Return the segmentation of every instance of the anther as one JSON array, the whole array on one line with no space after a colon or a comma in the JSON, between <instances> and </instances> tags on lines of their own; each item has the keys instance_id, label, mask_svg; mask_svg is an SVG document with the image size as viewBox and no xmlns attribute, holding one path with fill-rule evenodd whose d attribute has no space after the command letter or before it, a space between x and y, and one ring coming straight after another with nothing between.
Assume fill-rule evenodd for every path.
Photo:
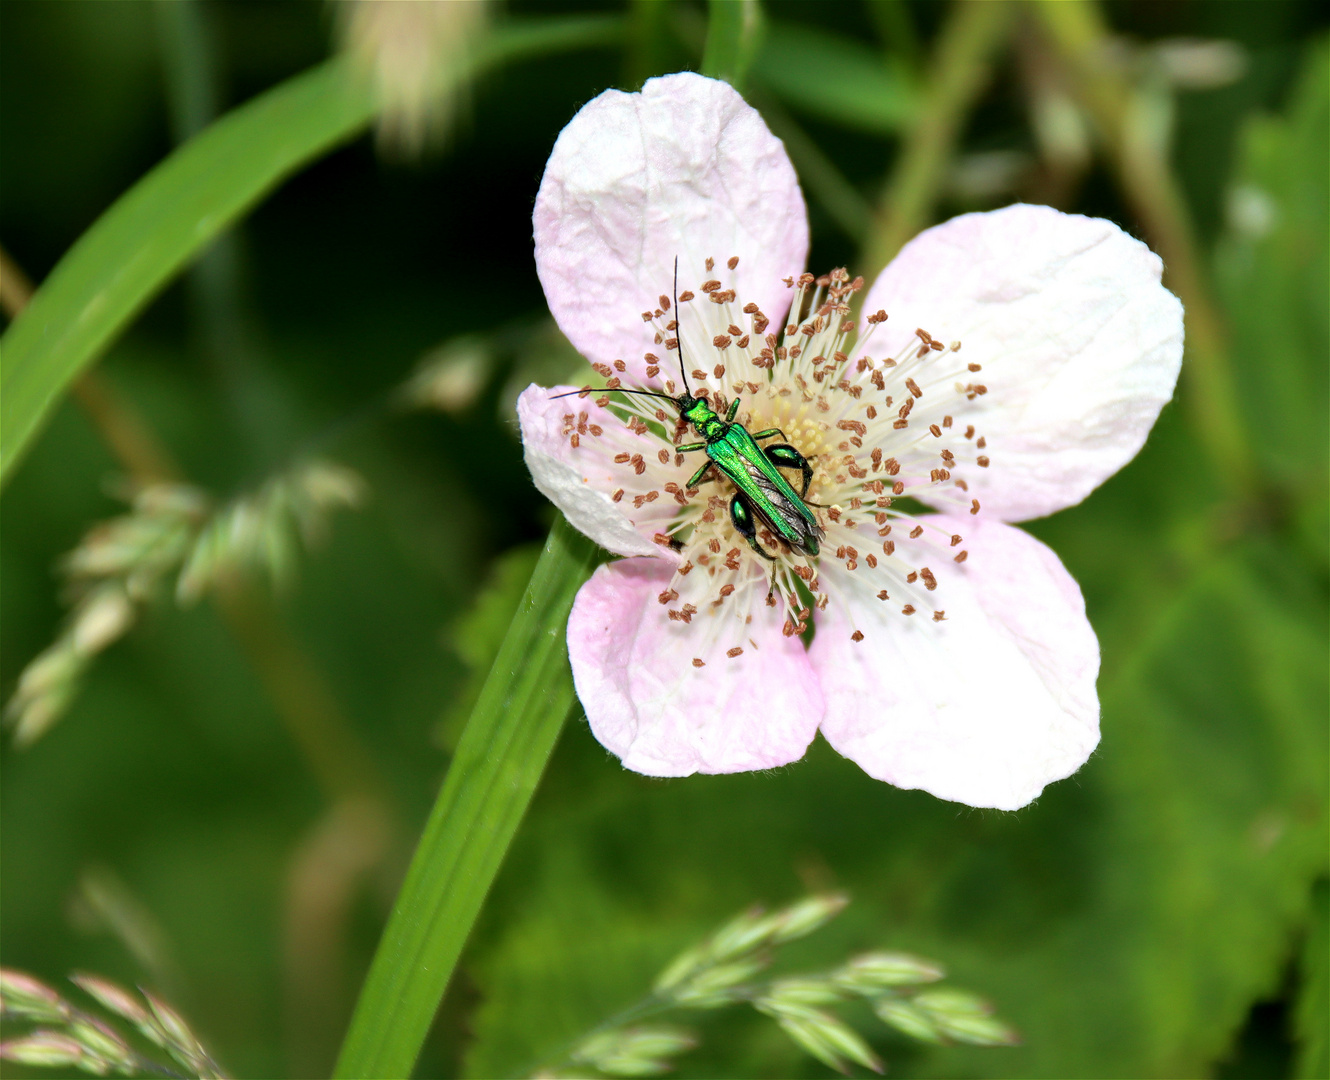
<instances>
[{"instance_id":1,"label":"anther","mask_svg":"<svg viewBox=\"0 0 1330 1080\"><path fill-rule=\"evenodd\" d=\"M737 646L727 650L726 656L730 658L736 658L744 653L743 647L737 647Z\"/></svg>"},{"instance_id":2,"label":"anther","mask_svg":"<svg viewBox=\"0 0 1330 1080\"><path fill-rule=\"evenodd\" d=\"M945 621L945 611L941 610L937 610L933 612L933 621L938 622Z\"/></svg>"},{"instance_id":3,"label":"anther","mask_svg":"<svg viewBox=\"0 0 1330 1080\"><path fill-rule=\"evenodd\" d=\"M860 631L857 630L852 633L851 638L852 641L859 642L863 640L865 635Z\"/></svg>"},{"instance_id":4,"label":"anther","mask_svg":"<svg viewBox=\"0 0 1330 1080\"><path fill-rule=\"evenodd\" d=\"M957 563L961 563L965 562L968 556L967 550L963 550L954 557L954 561Z\"/></svg>"},{"instance_id":5,"label":"anther","mask_svg":"<svg viewBox=\"0 0 1330 1080\"><path fill-rule=\"evenodd\" d=\"M916 539L923 534L924 530L923 526L920 525L911 530L909 535L911 539Z\"/></svg>"},{"instance_id":6,"label":"anther","mask_svg":"<svg viewBox=\"0 0 1330 1080\"><path fill-rule=\"evenodd\" d=\"M915 608L911 604L906 604L902 609L902 613L906 615L911 615L915 613Z\"/></svg>"},{"instance_id":7,"label":"anther","mask_svg":"<svg viewBox=\"0 0 1330 1080\"><path fill-rule=\"evenodd\" d=\"M700 668L705 666L705 662L699 658L693 658L692 665L696 668Z\"/></svg>"}]
</instances>

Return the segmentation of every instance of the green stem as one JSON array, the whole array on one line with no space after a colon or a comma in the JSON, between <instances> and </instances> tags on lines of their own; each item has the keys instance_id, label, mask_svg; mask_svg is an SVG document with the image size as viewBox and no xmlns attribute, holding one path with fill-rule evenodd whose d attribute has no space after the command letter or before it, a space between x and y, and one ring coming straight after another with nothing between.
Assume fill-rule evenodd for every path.
<instances>
[{"instance_id":1,"label":"green stem","mask_svg":"<svg viewBox=\"0 0 1330 1080\"><path fill-rule=\"evenodd\" d=\"M709 0L707 33L702 63L702 73L714 78L722 79L741 91L745 77L760 44L761 30L761 11L758 0Z\"/></svg>"},{"instance_id":2,"label":"green stem","mask_svg":"<svg viewBox=\"0 0 1330 1080\"><path fill-rule=\"evenodd\" d=\"M1165 281L1184 304L1187 362L1184 368L1191 420L1223 484L1234 484L1250 493L1259 483L1238 396L1223 319L1210 294L1185 198L1171 169L1165 141L1150 136L1133 110L1142 94L1110 60L1109 33L1096 4L1040 1L1033 6L1041 25L1061 59L1077 95L1094 122L1117 175L1123 193L1165 264Z\"/></svg>"},{"instance_id":3,"label":"green stem","mask_svg":"<svg viewBox=\"0 0 1330 1080\"><path fill-rule=\"evenodd\" d=\"M574 698L565 642L565 627L574 596L597 561L598 550L560 517L556 522L457 749L364 984L335 1070L338 1077L408 1077L467 937L532 796Z\"/></svg>"},{"instance_id":4,"label":"green stem","mask_svg":"<svg viewBox=\"0 0 1330 1080\"><path fill-rule=\"evenodd\" d=\"M1007 0L966 0L956 6L942 30L929 69L923 102L884 194L880 222L861 254L860 267L871 279L928 220L965 119L972 106L989 81L992 59L1007 39L1016 8Z\"/></svg>"}]
</instances>

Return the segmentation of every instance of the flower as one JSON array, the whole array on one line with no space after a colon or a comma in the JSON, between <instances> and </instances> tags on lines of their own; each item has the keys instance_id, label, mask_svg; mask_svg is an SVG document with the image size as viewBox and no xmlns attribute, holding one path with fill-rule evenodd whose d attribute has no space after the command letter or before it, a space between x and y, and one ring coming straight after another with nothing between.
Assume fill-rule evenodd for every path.
<instances>
[{"instance_id":1,"label":"flower","mask_svg":"<svg viewBox=\"0 0 1330 1080\"><path fill-rule=\"evenodd\" d=\"M536 484L580 530L622 559L600 567L578 594L567 628L574 682L595 736L629 768L658 777L771 768L799 759L817 732L876 779L977 806L1016 809L1082 765L1098 743L1098 647L1078 587L1051 550L1012 524L1076 504L1136 454L1176 382L1182 347L1181 305L1160 285L1161 261L1111 223L1026 205L962 216L917 236L865 292L858 323L850 305L864 284L841 270L816 278L803 272L809 234L798 180L781 144L731 87L692 73L650 80L638 95L609 91L584 106L557 139L533 214L537 267L554 319L603 379L603 389L528 387L518 402L526 459ZM753 550L731 520L729 481L689 481L707 456L678 446L699 439L670 400L611 391L642 388L678 396L684 383L719 412L737 400L737 420L755 435L774 427L812 466L806 498L823 535L796 551L760 520Z\"/></svg>"}]
</instances>

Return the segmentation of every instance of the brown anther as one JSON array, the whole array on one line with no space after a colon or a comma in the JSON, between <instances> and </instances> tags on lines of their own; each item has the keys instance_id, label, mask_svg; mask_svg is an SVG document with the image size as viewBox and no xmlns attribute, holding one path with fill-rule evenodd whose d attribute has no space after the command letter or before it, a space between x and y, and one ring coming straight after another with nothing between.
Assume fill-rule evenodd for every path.
<instances>
[{"instance_id":1,"label":"brown anther","mask_svg":"<svg viewBox=\"0 0 1330 1080\"><path fill-rule=\"evenodd\" d=\"M580 441L579 433L574 432L570 438L570 444L574 449L578 448Z\"/></svg>"},{"instance_id":2,"label":"brown anther","mask_svg":"<svg viewBox=\"0 0 1330 1080\"><path fill-rule=\"evenodd\" d=\"M696 296L693 292L686 290L679 295L678 299L680 303L691 301Z\"/></svg>"},{"instance_id":3,"label":"brown anther","mask_svg":"<svg viewBox=\"0 0 1330 1080\"><path fill-rule=\"evenodd\" d=\"M718 539L712 538L708 543L708 548L714 553L720 553L720 543Z\"/></svg>"},{"instance_id":4,"label":"brown anther","mask_svg":"<svg viewBox=\"0 0 1330 1080\"><path fill-rule=\"evenodd\" d=\"M911 539L916 539L924 533L924 529L921 525L917 525L909 534Z\"/></svg>"},{"instance_id":5,"label":"brown anther","mask_svg":"<svg viewBox=\"0 0 1330 1080\"><path fill-rule=\"evenodd\" d=\"M739 257L733 256L727 260L727 267L731 270L736 269L739 263Z\"/></svg>"},{"instance_id":6,"label":"brown anther","mask_svg":"<svg viewBox=\"0 0 1330 1080\"><path fill-rule=\"evenodd\" d=\"M667 589L659 594L658 600L662 605L666 605L677 599L679 594L674 589Z\"/></svg>"},{"instance_id":7,"label":"brown anther","mask_svg":"<svg viewBox=\"0 0 1330 1080\"><path fill-rule=\"evenodd\" d=\"M981 365L977 363L971 363L967 365L970 372L977 372L981 370Z\"/></svg>"},{"instance_id":8,"label":"brown anther","mask_svg":"<svg viewBox=\"0 0 1330 1080\"><path fill-rule=\"evenodd\" d=\"M888 540L883 542L883 551L885 555L890 556L894 554L895 546L894 541Z\"/></svg>"},{"instance_id":9,"label":"brown anther","mask_svg":"<svg viewBox=\"0 0 1330 1080\"><path fill-rule=\"evenodd\" d=\"M915 608L911 604L906 604L902 609L902 613L906 615L911 615L915 613Z\"/></svg>"},{"instance_id":10,"label":"brown anther","mask_svg":"<svg viewBox=\"0 0 1330 1080\"><path fill-rule=\"evenodd\" d=\"M935 437L941 437L941 428L937 424L933 424L929 426L930 433Z\"/></svg>"},{"instance_id":11,"label":"brown anther","mask_svg":"<svg viewBox=\"0 0 1330 1080\"><path fill-rule=\"evenodd\" d=\"M713 338L713 346L719 349L723 349L727 348L731 345L732 341L729 336L723 334L717 335Z\"/></svg>"},{"instance_id":12,"label":"brown anther","mask_svg":"<svg viewBox=\"0 0 1330 1080\"><path fill-rule=\"evenodd\" d=\"M696 668L700 668L705 666L705 662L699 658L693 658L692 665Z\"/></svg>"},{"instance_id":13,"label":"brown anther","mask_svg":"<svg viewBox=\"0 0 1330 1080\"><path fill-rule=\"evenodd\" d=\"M876 568L877 564L876 556L870 553L865 556L866 562L870 568Z\"/></svg>"},{"instance_id":14,"label":"brown anther","mask_svg":"<svg viewBox=\"0 0 1330 1080\"><path fill-rule=\"evenodd\" d=\"M971 507L969 512L973 515L977 515L980 510L980 502L976 499L972 499Z\"/></svg>"},{"instance_id":15,"label":"brown anther","mask_svg":"<svg viewBox=\"0 0 1330 1080\"><path fill-rule=\"evenodd\" d=\"M716 279L709 279L700 286L701 291L709 294L720 290L722 283Z\"/></svg>"},{"instance_id":16,"label":"brown anther","mask_svg":"<svg viewBox=\"0 0 1330 1080\"><path fill-rule=\"evenodd\" d=\"M952 534L950 541L950 545L954 547L960 544L964 540L960 534Z\"/></svg>"},{"instance_id":17,"label":"brown anther","mask_svg":"<svg viewBox=\"0 0 1330 1080\"><path fill-rule=\"evenodd\" d=\"M633 454L630 460L634 470L637 475L643 474L645 470L645 462L641 454Z\"/></svg>"},{"instance_id":18,"label":"brown anther","mask_svg":"<svg viewBox=\"0 0 1330 1080\"><path fill-rule=\"evenodd\" d=\"M990 460L987 456L981 455L976 459L976 463L981 467L987 468L990 464Z\"/></svg>"},{"instance_id":19,"label":"brown anther","mask_svg":"<svg viewBox=\"0 0 1330 1080\"><path fill-rule=\"evenodd\" d=\"M737 647L737 646L727 650L726 656L730 658L736 658L744 653L743 647Z\"/></svg>"},{"instance_id":20,"label":"brown anther","mask_svg":"<svg viewBox=\"0 0 1330 1080\"><path fill-rule=\"evenodd\" d=\"M646 311L641 313L643 321L646 323L650 323L653 319L654 315L652 311Z\"/></svg>"},{"instance_id":21,"label":"brown anther","mask_svg":"<svg viewBox=\"0 0 1330 1080\"><path fill-rule=\"evenodd\" d=\"M617 489L611 497L613 502L617 503L622 500L624 493L624 489Z\"/></svg>"},{"instance_id":22,"label":"brown anther","mask_svg":"<svg viewBox=\"0 0 1330 1080\"><path fill-rule=\"evenodd\" d=\"M911 378L907 377L905 383L914 398L920 398L924 395L916 382Z\"/></svg>"},{"instance_id":23,"label":"brown anther","mask_svg":"<svg viewBox=\"0 0 1330 1080\"><path fill-rule=\"evenodd\" d=\"M893 494L898 496L903 494L905 490L905 486L904 482L898 481L892 487Z\"/></svg>"},{"instance_id":24,"label":"brown anther","mask_svg":"<svg viewBox=\"0 0 1330 1080\"><path fill-rule=\"evenodd\" d=\"M954 557L954 562L961 563L965 562L968 557L968 551L963 550Z\"/></svg>"},{"instance_id":25,"label":"brown anther","mask_svg":"<svg viewBox=\"0 0 1330 1080\"><path fill-rule=\"evenodd\" d=\"M937 586L937 582L935 577L929 568L925 567L918 572L925 583L926 587L929 591L935 590Z\"/></svg>"},{"instance_id":26,"label":"brown anther","mask_svg":"<svg viewBox=\"0 0 1330 1080\"><path fill-rule=\"evenodd\" d=\"M663 464L668 464L670 459L670 455L668 451L661 449L663 450L658 451L658 460Z\"/></svg>"},{"instance_id":27,"label":"brown anther","mask_svg":"<svg viewBox=\"0 0 1330 1080\"><path fill-rule=\"evenodd\" d=\"M718 379L723 378L726 372L726 367L722 364L718 364L713 368L714 376Z\"/></svg>"},{"instance_id":28,"label":"brown anther","mask_svg":"<svg viewBox=\"0 0 1330 1080\"><path fill-rule=\"evenodd\" d=\"M624 452L616 454L614 458L615 463L622 464L627 463L630 459L630 454Z\"/></svg>"},{"instance_id":29,"label":"brown anther","mask_svg":"<svg viewBox=\"0 0 1330 1080\"><path fill-rule=\"evenodd\" d=\"M649 365L646 369L646 374L648 378L655 378L659 373L659 367L654 365Z\"/></svg>"},{"instance_id":30,"label":"brown anther","mask_svg":"<svg viewBox=\"0 0 1330 1080\"><path fill-rule=\"evenodd\" d=\"M667 547L671 546L671 539L668 534L658 532L653 535L653 542L661 546Z\"/></svg>"},{"instance_id":31,"label":"brown anther","mask_svg":"<svg viewBox=\"0 0 1330 1080\"><path fill-rule=\"evenodd\" d=\"M885 601L889 599L889 594L885 589L880 591L876 594L878 599L882 601Z\"/></svg>"},{"instance_id":32,"label":"brown anther","mask_svg":"<svg viewBox=\"0 0 1330 1080\"><path fill-rule=\"evenodd\" d=\"M982 449L986 448L986 437L980 436L976 441L977 448Z\"/></svg>"},{"instance_id":33,"label":"brown anther","mask_svg":"<svg viewBox=\"0 0 1330 1080\"><path fill-rule=\"evenodd\" d=\"M913 584L918 580L919 576L917 572L911 571L906 577L907 582Z\"/></svg>"},{"instance_id":34,"label":"brown anther","mask_svg":"<svg viewBox=\"0 0 1330 1080\"><path fill-rule=\"evenodd\" d=\"M863 640L864 636L861 631L856 630L852 633L851 638L852 641L859 642Z\"/></svg>"},{"instance_id":35,"label":"brown anther","mask_svg":"<svg viewBox=\"0 0 1330 1080\"><path fill-rule=\"evenodd\" d=\"M933 621L938 622L945 621L945 611L941 610L937 610L933 612Z\"/></svg>"},{"instance_id":36,"label":"brown anther","mask_svg":"<svg viewBox=\"0 0 1330 1080\"><path fill-rule=\"evenodd\" d=\"M879 309L876 313L869 315L866 320L869 324L875 325L887 321L888 317L887 313L883 310Z\"/></svg>"}]
</instances>

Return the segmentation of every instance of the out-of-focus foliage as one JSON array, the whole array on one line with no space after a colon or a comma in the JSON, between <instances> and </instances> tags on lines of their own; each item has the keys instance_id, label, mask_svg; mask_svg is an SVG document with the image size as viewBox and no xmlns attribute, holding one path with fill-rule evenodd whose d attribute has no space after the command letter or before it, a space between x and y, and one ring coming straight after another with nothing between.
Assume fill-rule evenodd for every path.
<instances>
[{"instance_id":1,"label":"out-of-focus foliage","mask_svg":"<svg viewBox=\"0 0 1330 1080\"><path fill-rule=\"evenodd\" d=\"M1172 78L1160 123L1196 230L1198 260L1219 309L1263 490L1256 499L1210 467L1183 387L1138 460L1079 507L1032 526L1080 580L1103 650L1103 746L1083 770L1016 815L975 811L873 782L819 741L804 762L770 774L654 781L623 772L578 723L567 727L446 998L418 1074L492 1076L545 1060L636 1000L671 958L748 903L846 889L856 902L822 932L785 948L791 971L827 970L853 953L882 948L937 957L956 981L996 1002L1024 1039L1019 1047L926 1046L846 1012L897 1076L1326 1075L1328 427L1327 15L1313 2L1105 4L1129 78ZM302 565L299 583L259 618L158 604L97 660L63 722L26 752L3 746L0 953L51 984L77 969L159 989L236 1075L326 1075L412 845L550 520L522 467L510 402L527 380L564 381L574 361L548 323L531 256L530 207L550 145L577 108L602 90L702 61L708 7L696 2L559 7L577 51L529 50L473 85L445 150L411 166L380 162L368 137L319 161L272 194L197 270L162 294L98 365L196 485L226 501L262 486L313 448L355 468L371 495ZM0 244L39 283L104 209L168 154L182 87L166 71L214 72L211 98L225 111L328 58L333 22L321 7L181 0L192 38L147 3L0 6ZM787 143L810 198L815 267L857 265L956 8L924 3L825 4L769 0L747 86ZM1031 197L1142 229L1067 87L1039 66L1032 22L1022 20L943 161L932 218ZM123 472L86 413L65 399L12 477L2 500L0 690L6 700L65 619L56 567L92 526L115 515ZM738 1008L702 1016L697 1049L676 1058L678 1075L830 1075L766 1018ZM168 964L151 962L124 918L88 918L89 875L111 875ZM348 797L377 799L390 836L358 864L338 811ZM1180 87L1171 72L1198 59L1235 58L1208 89ZM492 16L501 27L550 18L547 7L518 1ZM1182 38L1230 43L1200 54L1176 47ZM185 48L202 48L207 64L180 67Z\"/></svg>"}]
</instances>

